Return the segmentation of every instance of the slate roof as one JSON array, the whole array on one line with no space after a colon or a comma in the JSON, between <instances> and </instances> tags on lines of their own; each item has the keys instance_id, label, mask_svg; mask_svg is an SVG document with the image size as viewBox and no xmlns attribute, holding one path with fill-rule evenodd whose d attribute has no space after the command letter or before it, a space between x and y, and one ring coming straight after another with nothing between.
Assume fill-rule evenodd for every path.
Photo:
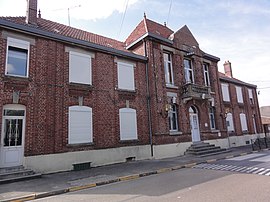
<instances>
[{"instance_id":1,"label":"slate roof","mask_svg":"<svg viewBox=\"0 0 270 202\"><path fill-rule=\"evenodd\" d=\"M55 22L41 18L37 18L37 25L31 25L26 23L25 21L25 17L0 17L0 19L6 20L21 25L33 27L37 29L54 33L80 40L90 42L101 45L107 47L112 48L123 51L129 52L125 47L125 43L109 38L99 35L86 31L72 27Z\"/></svg>"},{"instance_id":2,"label":"slate roof","mask_svg":"<svg viewBox=\"0 0 270 202\"><path fill-rule=\"evenodd\" d=\"M244 82L235 78L232 78L227 76L223 73L219 72L219 77L222 81L223 80L234 83L247 86L254 88L258 88L257 87L256 85Z\"/></svg>"}]
</instances>

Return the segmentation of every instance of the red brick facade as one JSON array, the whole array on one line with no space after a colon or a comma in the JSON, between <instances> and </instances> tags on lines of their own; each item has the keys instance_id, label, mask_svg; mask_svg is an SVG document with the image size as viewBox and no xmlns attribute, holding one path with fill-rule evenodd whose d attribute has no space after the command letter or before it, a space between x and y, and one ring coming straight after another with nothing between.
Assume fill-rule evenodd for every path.
<instances>
[{"instance_id":1,"label":"red brick facade","mask_svg":"<svg viewBox=\"0 0 270 202\"><path fill-rule=\"evenodd\" d=\"M200 140L222 139L227 137L227 131L224 114L227 108L234 112L235 133L230 135L241 135L239 113L245 111L247 118L248 134L255 133L252 120L252 115L256 118L257 133L262 132L256 91L256 87L237 80L228 80L225 76L221 77L218 72L217 65L219 58L205 53L199 48L199 44L186 26L174 33L167 27L149 20L145 17L131 34L126 41L127 48L123 48L126 44L104 37L98 36L100 40L93 38L91 34L76 29L61 25L55 30L53 22L47 21L39 18L33 21L47 32L43 33L39 28L28 27L23 18L1 18L0 32L0 111L3 111L3 105L14 103L14 92L19 92L19 104L26 106L26 124L25 133L24 156L30 156L78 151L102 149L141 145L160 145L187 142L193 142L191 131L190 112L192 107L197 111ZM68 108L75 105L79 105L79 99L83 99L83 105L93 108L93 143L87 144L68 144ZM5 75L7 48L7 37L22 39L30 42L29 63L29 74L27 78L9 76ZM69 83L69 55L68 48L78 49L93 54L92 61L92 85L76 84ZM119 109L127 106L137 111L137 126L138 140L120 141ZM135 91L124 91L118 89L117 60L125 60L135 64L134 71ZM184 93L189 93L185 80L184 59L191 60L193 68L194 82L191 86L194 90L195 95L184 97ZM166 86L164 64L164 52L171 54L174 86ZM177 109L177 118L178 130L170 133L167 107L171 106L173 101ZM222 97L220 82L229 83L231 99L230 103L223 102ZM243 94L244 104L238 104L235 95L234 83L243 86ZM205 87L204 64L208 64L210 87ZM215 128L210 127L209 107L214 107ZM253 88L254 104L246 104L249 98L247 88ZM24 30L16 29L17 25L24 26ZM0 124L1 132L4 125ZM103 44L111 43L109 47ZM71 32L64 32L67 28ZM2 123L2 116L0 116L0 123ZM158 32L153 33L156 27ZM13 26L12 31L8 25ZM143 29L148 26L148 30ZM30 19L33 19L32 13Z\"/></svg>"}]
</instances>

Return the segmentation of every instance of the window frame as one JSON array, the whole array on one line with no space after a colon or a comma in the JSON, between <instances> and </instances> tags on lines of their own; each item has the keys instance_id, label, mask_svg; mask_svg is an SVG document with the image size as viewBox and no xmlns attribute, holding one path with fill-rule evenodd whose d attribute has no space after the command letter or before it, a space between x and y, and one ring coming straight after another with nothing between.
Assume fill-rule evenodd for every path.
<instances>
[{"instance_id":1,"label":"window frame","mask_svg":"<svg viewBox=\"0 0 270 202\"><path fill-rule=\"evenodd\" d=\"M253 105L255 102L254 103L253 90L249 88L248 89L249 103Z\"/></svg>"},{"instance_id":2,"label":"window frame","mask_svg":"<svg viewBox=\"0 0 270 202\"><path fill-rule=\"evenodd\" d=\"M7 37L6 55L5 71L5 75L8 76L19 77L24 78L28 78L29 76L29 67L30 59L29 61L30 55L30 42L23 40L18 39L10 37ZM26 66L26 75L20 75L12 74L8 73L8 65L9 51L9 47L17 48L18 49L25 50L27 51Z\"/></svg>"},{"instance_id":3,"label":"window frame","mask_svg":"<svg viewBox=\"0 0 270 202\"><path fill-rule=\"evenodd\" d=\"M92 85L92 58L90 54L87 54L74 51L69 51L69 83L83 84L88 85ZM77 67L79 66L72 67L71 61L73 56L81 57L89 59L89 67ZM73 75L72 77L72 69L74 69L76 73L77 72L79 71L77 70L81 68L87 68L87 74L90 76L86 78L87 81L78 81L78 78L74 79L75 76ZM81 73L82 74L83 74L82 70Z\"/></svg>"},{"instance_id":4,"label":"window frame","mask_svg":"<svg viewBox=\"0 0 270 202\"><path fill-rule=\"evenodd\" d=\"M207 63L203 63L204 78L204 82L205 86L211 87L209 86L211 86L210 79L209 64Z\"/></svg>"},{"instance_id":5,"label":"window frame","mask_svg":"<svg viewBox=\"0 0 270 202\"><path fill-rule=\"evenodd\" d=\"M179 131L178 118L178 112L177 105L175 104L171 104L170 109L168 113L169 125L169 130L170 132L174 132ZM176 127L174 130L174 123ZM175 118L173 116L174 114Z\"/></svg>"},{"instance_id":6,"label":"window frame","mask_svg":"<svg viewBox=\"0 0 270 202\"><path fill-rule=\"evenodd\" d=\"M68 111L68 144L89 144L93 143L93 115L92 108L87 106L82 106L77 105L73 106L69 106ZM90 119L89 128L89 137L87 137L87 134L84 134L84 137L90 138L86 141L78 142L79 141L74 141L74 138L70 137L75 134L70 133L72 132L71 124L72 126L71 119L71 114L72 110L74 112L79 112L88 113L91 115L88 118Z\"/></svg>"},{"instance_id":7,"label":"window frame","mask_svg":"<svg viewBox=\"0 0 270 202\"><path fill-rule=\"evenodd\" d=\"M194 74L192 60L190 59L184 58L184 70L185 82L186 84L190 83L193 84L195 83L194 78ZM189 67L186 67L185 62L186 61L188 61ZM191 73L191 78L190 76ZM191 81L189 80L192 79Z\"/></svg>"},{"instance_id":8,"label":"window frame","mask_svg":"<svg viewBox=\"0 0 270 202\"><path fill-rule=\"evenodd\" d=\"M214 107L210 107L209 110L209 116L210 126L211 130L215 130L216 129L215 114L215 108Z\"/></svg>"},{"instance_id":9,"label":"window frame","mask_svg":"<svg viewBox=\"0 0 270 202\"><path fill-rule=\"evenodd\" d=\"M131 91L135 91L135 68L133 64L125 62L122 62L118 61L117 64L117 76L118 82L117 80L118 85L118 89L123 90ZM122 75L120 72L121 68L128 68L132 69L131 74L132 75L130 75L132 79L131 80L129 83L124 83L127 81L125 80L120 80L126 77L126 75Z\"/></svg>"},{"instance_id":10,"label":"window frame","mask_svg":"<svg viewBox=\"0 0 270 202\"><path fill-rule=\"evenodd\" d=\"M119 111L119 125L120 141L138 140L138 135L137 118L137 114L136 109L128 108L120 108ZM133 123L126 123L127 119L124 119L127 117L122 117L124 113L129 113L130 116L132 114L134 121ZM126 131L127 128L124 127L127 125L131 127L128 127L130 130L133 126L134 130L135 131L131 131L133 134L130 133L130 131ZM128 125L129 124L131 125Z\"/></svg>"},{"instance_id":11,"label":"window frame","mask_svg":"<svg viewBox=\"0 0 270 202\"><path fill-rule=\"evenodd\" d=\"M234 124L233 117L232 113L227 113L226 122L227 130L228 132L232 132L236 129L234 129ZM230 124L231 125L228 125L228 121Z\"/></svg>"},{"instance_id":12,"label":"window frame","mask_svg":"<svg viewBox=\"0 0 270 202\"><path fill-rule=\"evenodd\" d=\"M240 121L242 132L244 132L248 131L247 121L246 114L242 112L241 114L240 112L239 118L240 116Z\"/></svg>"},{"instance_id":13,"label":"window frame","mask_svg":"<svg viewBox=\"0 0 270 202\"><path fill-rule=\"evenodd\" d=\"M166 85L173 86L174 86L174 76L173 69L172 54L169 52L165 52L167 51L163 52L163 56L164 66L165 79ZM165 55L169 56L168 57L168 60L165 59Z\"/></svg>"}]
</instances>

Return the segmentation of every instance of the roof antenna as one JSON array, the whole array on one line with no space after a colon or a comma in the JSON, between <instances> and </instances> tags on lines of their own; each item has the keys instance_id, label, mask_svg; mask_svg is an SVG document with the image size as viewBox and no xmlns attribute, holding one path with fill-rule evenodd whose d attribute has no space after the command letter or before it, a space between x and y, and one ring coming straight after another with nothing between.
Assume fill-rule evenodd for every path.
<instances>
[{"instance_id":1,"label":"roof antenna","mask_svg":"<svg viewBox=\"0 0 270 202\"><path fill-rule=\"evenodd\" d=\"M38 18L41 18L41 12L39 8L38 14Z\"/></svg>"},{"instance_id":2,"label":"roof antenna","mask_svg":"<svg viewBox=\"0 0 270 202\"><path fill-rule=\"evenodd\" d=\"M146 18L146 13L144 11L144 18Z\"/></svg>"}]
</instances>

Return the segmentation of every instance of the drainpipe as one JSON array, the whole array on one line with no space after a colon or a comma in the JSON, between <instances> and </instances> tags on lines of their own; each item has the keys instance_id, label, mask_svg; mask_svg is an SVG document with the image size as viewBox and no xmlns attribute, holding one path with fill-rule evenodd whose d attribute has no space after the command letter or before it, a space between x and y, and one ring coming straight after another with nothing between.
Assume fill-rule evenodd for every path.
<instances>
[{"instance_id":1,"label":"drainpipe","mask_svg":"<svg viewBox=\"0 0 270 202\"><path fill-rule=\"evenodd\" d=\"M145 66L146 68L145 67L146 75L146 82L147 98L147 106L148 118L149 134L149 139L151 151L151 157L153 157L153 149L152 132L152 125L151 110L150 97L149 82L149 78L148 69L149 71L148 60ZM148 59L147 52L146 40L143 41L144 45L144 51L145 57L147 57Z\"/></svg>"}]
</instances>

